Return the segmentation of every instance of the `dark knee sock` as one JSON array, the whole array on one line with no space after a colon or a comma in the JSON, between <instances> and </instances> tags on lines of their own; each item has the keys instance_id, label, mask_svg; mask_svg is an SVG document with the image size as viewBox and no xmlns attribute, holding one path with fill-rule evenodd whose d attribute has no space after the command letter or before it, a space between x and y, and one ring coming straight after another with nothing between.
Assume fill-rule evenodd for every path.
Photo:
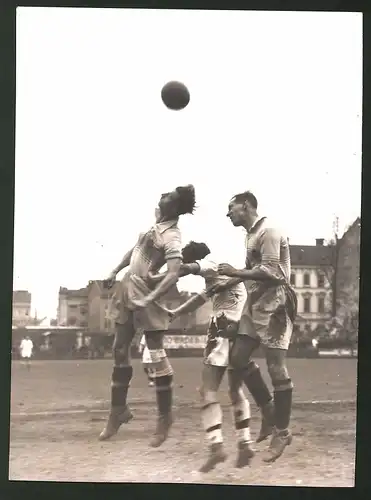
<instances>
[{"instance_id":1,"label":"dark knee sock","mask_svg":"<svg viewBox=\"0 0 371 500\"><path fill-rule=\"evenodd\" d=\"M252 360L248 365L246 369L243 370L243 379L246 386L253 398L258 407L262 408L268 403L272 401L272 396L264 380L263 380L259 366Z\"/></svg>"},{"instance_id":2,"label":"dark knee sock","mask_svg":"<svg viewBox=\"0 0 371 500\"><path fill-rule=\"evenodd\" d=\"M291 415L292 399L293 386L290 378L285 380L277 381L273 381L274 389L275 422L278 430L284 430L288 429Z\"/></svg>"},{"instance_id":3,"label":"dark knee sock","mask_svg":"<svg viewBox=\"0 0 371 500\"><path fill-rule=\"evenodd\" d=\"M166 415L170 413L172 408L172 387L173 375L167 375L163 376L157 377L155 379L156 391L156 395L158 411L159 415Z\"/></svg>"},{"instance_id":4,"label":"dark knee sock","mask_svg":"<svg viewBox=\"0 0 371 500\"><path fill-rule=\"evenodd\" d=\"M132 376L133 372L132 366L116 367L116 365L113 369L111 387L111 401L112 407L125 406L127 401L127 396L128 390Z\"/></svg>"}]
</instances>

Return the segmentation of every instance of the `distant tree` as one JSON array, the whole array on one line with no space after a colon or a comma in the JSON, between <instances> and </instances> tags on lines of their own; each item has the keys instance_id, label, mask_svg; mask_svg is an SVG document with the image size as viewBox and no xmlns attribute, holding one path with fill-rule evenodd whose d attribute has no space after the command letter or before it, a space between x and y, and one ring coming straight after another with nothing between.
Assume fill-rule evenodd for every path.
<instances>
[{"instance_id":1,"label":"distant tree","mask_svg":"<svg viewBox=\"0 0 371 500\"><path fill-rule=\"evenodd\" d=\"M338 301L338 305L336 317L336 321L339 326L343 336L349 340L355 340L358 338L359 314L359 281L353 283L339 293Z\"/></svg>"},{"instance_id":2,"label":"distant tree","mask_svg":"<svg viewBox=\"0 0 371 500\"><path fill-rule=\"evenodd\" d=\"M329 307L331 314L332 319L336 316L337 304L337 275L338 259L339 247L340 241L337 234L335 234L333 239L329 240L327 244L329 251L326 258L322 262L319 269L318 273L324 275L326 279L330 286L330 290L329 297L330 303Z\"/></svg>"},{"instance_id":3,"label":"distant tree","mask_svg":"<svg viewBox=\"0 0 371 500\"><path fill-rule=\"evenodd\" d=\"M320 271L325 275L331 290L329 294L331 315L331 319L328 326L331 335L338 336L340 335L348 339L357 337L358 333L358 317L359 295L359 281L355 282L341 290L338 286L339 254L340 247L343 243L342 239L338 237L338 218L336 218L334 225L334 234L332 239L328 243L329 250L328 255L320 267Z\"/></svg>"},{"instance_id":4,"label":"distant tree","mask_svg":"<svg viewBox=\"0 0 371 500\"><path fill-rule=\"evenodd\" d=\"M35 317L31 317L28 322L28 326L40 326L43 321L45 321L46 317L40 318L38 318L35 314Z\"/></svg>"}]
</instances>

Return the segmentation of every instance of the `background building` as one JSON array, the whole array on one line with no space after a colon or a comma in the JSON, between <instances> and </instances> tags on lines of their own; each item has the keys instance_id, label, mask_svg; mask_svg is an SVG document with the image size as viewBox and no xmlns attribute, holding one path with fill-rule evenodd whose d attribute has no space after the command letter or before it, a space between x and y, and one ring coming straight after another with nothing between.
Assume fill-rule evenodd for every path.
<instances>
[{"instance_id":1,"label":"background building","mask_svg":"<svg viewBox=\"0 0 371 500\"><path fill-rule=\"evenodd\" d=\"M73 326L88 327L88 291L86 287L78 290L71 290L60 286L58 301L57 322L58 326Z\"/></svg>"},{"instance_id":2,"label":"background building","mask_svg":"<svg viewBox=\"0 0 371 500\"><path fill-rule=\"evenodd\" d=\"M112 297L120 285L118 280L111 289L107 289L102 280L95 280L89 282L87 289L88 291L88 325L89 331L113 333L114 329L114 321L111 314L112 301ZM179 292L177 287L173 287L162 299L165 306L170 309L174 309L187 300L192 295L187 292ZM194 312L175 319L171 324L171 330L183 330L191 328L194 323Z\"/></svg>"},{"instance_id":3,"label":"background building","mask_svg":"<svg viewBox=\"0 0 371 500\"><path fill-rule=\"evenodd\" d=\"M339 239L336 233L334 239L326 246L323 239L317 239L314 246L290 245L291 261L292 267L291 282L297 292L298 300L298 315L296 323L296 329L304 333L310 334L314 331L320 333L330 329L337 334L341 332L352 335L358 332L358 314L360 263L360 239L361 221L358 217Z\"/></svg>"},{"instance_id":4,"label":"background building","mask_svg":"<svg viewBox=\"0 0 371 500\"><path fill-rule=\"evenodd\" d=\"M295 338L322 334L331 329L331 322L335 317L344 329L350 329L350 322L354 326L353 330L358 328L359 269L360 247L360 219L358 218L345 232L342 238L338 238L326 245L324 239L316 239L315 245L290 245L291 259L291 275L290 280L297 293L298 301L298 314L295 326ZM90 332L112 333L114 329L114 321L111 316L112 296L119 285L118 280L112 289L107 289L103 280L92 280L86 287L79 290L71 290L60 288L59 295L57 324L61 326L87 327ZM171 323L171 331L196 333L207 328L212 311L211 300L194 312L179 317ZM173 310L193 295L185 291L179 292L176 286L163 297L166 307ZM15 292L18 298L13 307L18 318L26 318L30 313L31 296L26 292Z\"/></svg>"},{"instance_id":5,"label":"background building","mask_svg":"<svg viewBox=\"0 0 371 500\"><path fill-rule=\"evenodd\" d=\"M110 312L113 293L117 290L119 284L118 280L110 290L106 287L103 280L91 280L87 286L88 316L88 327L89 331L110 333L114 331L114 321L111 317Z\"/></svg>"},{"instance_id":6,"label":"background building","mask_svg":"<svg viewBox=\"0 0 371 500\"><path fill-rule=\"evenodd\" d=\"M111 315L112 301L113 294L116 292L119 285L118 280L111 289L107 288L103 280L91 280L86 287L78 290L70 290L61 286L59 293L57 323L60 326L74 326L87 327L90 332L99 332L110 333L114 332L114 320ZM183 331L188 330L190 334L196 325L208 323L211 305L208 303L197 311L193 313L183 315L175 319L171 324L171 330ZM164 305L170 309L174 309L190 298L192 294L185 291L179 292L177 287L173 287L163 298Z\"/></svg>"},{"instance_id":7,"label":"background building","mask_svg":"<svg viewBox=\"0 0 371 500\"><path fill-rule=\"evenodd\" d=\"M309 334L315 330L320 329L325 329L327 323L331 317L331 302L332 290L328 275L327 270L331 263L332 255L332 251L331 247L324 244L324 239L317 239L315 245L290 245L291 261L291 276L290 280L297 293L298 301L298 314L296 322L297 330Z\"/></svg>"},{"instance_id":8,"label":"background building","mask_svg":"<svg viewBox=\"0 0 371 500\"><path fill-rule=\"evenodd\" d=\"M26 326L30 323L31 319L31 293L25 290L19 290L13 291L12 314L12 322L13 326L20 327Z\"/></svg>"}]
</instances>

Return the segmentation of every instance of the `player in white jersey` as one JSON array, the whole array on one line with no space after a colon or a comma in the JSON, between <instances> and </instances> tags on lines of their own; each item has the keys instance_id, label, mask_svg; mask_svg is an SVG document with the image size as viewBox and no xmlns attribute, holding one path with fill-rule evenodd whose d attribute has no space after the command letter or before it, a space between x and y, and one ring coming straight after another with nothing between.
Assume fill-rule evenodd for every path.
<instances>
[{"instance_id":1,"label":"player in white jersey","mask_svg":"<svg viewBox=\"0 0 371 500\"><path fill-rule=\"evenodd\" d=\"M236 467L241 468L249 464L255 452L251 447L250 424L250 405L244 394L242 387L243 382L239 375L238 371L232 369L229 363L229 353L233 340L234 333L237 332L239 322L246 299L246 288L241 282L236 285L212 296L213 312L210 323L202 373L202 387L200 392L202 399L202 420L209 447L209 457L199 471L204 472L210 472L218 463L226 461L227 456L223 446L222 423L222 412L218 397L218 391L223 377L228 367L229 392L233 410L236 433L238 438L238 454ZM182 249L183 260L180 275L195 274L203 277L206 285L206 291L194 297L170 313L174 317L195 310L210 299L212 287L223 282L228 278L218 275L218 264L209 257L210 251L206 244L192 241Z\"/></svg>"},{"instance_id":2,"label":"player in white jersey","mask_svg":"<svg viewBox=\"0 0 371 500\"><path fill-rule=\"evenodd\" d=\"M153 370L150 365L153 365L150 353L147 345L145 336L144 332L143 332L139 345L139 351L142 355L142 360L144 371L148 379L148 384L150 387L154 387L155 383L154 381Z\"/></svg>"},{"instance_id":3,"label":"player in white jersey","mask_svg":"<svg viewBox=\"0 0 371 500\"><path fill-rule=\"evenodd\" d=\"M20 344L20 354L22 361L26 364L28 371L30 368L30 361L32 356L33 348L33 343L29 336L25 336L27 337L23 338Z\"/></svg>"}]
</instances>

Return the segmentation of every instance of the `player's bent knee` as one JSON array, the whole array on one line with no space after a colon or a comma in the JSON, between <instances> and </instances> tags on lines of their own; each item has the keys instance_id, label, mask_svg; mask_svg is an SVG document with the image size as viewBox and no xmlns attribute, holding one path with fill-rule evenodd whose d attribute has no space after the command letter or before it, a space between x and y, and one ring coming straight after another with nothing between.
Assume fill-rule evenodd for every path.
<instances>
[{"instance_id":1,"label":"player's bent knee","mask_svg":"<svg viewBox=\"0 0 371 500\"><path fill-rule=\"evenodd\" d=\"M250 360L247 365L247 370L249 375L255 371L260 370L260 368L258 364L253 360Z\"/></svg>"},{"instance_id":2,"label":"player's bent knee","mask_svg":"<svg viewBox=\"0 0 371 500\"><path fill-rule=\"evenodd\" d=\"M277 392L283 391L292 390L294 386L290 378L287 378L283 379L272 379L272 384L274 388L274 391Z\"/></svg>"},{"instance_id":3,"label":"player's bent knee","mask_svg":"<svg viewBox=\"0 0 371 500\"><path fill-rule=\"evenodd\" d=\"M246 400L246 398L242 389L242 388L237 389L239 390L229 390L229 394L230 400L233 405L235 405L242 401Z\"/></svg>"},{"instance_id":4,"label":"player's bent knee","mask_svg":"<svg viewBox=\"0 0 371 500\"><path fill-rule=\"evenodd\" d=\"M239 370L243 370L247 369L249 364L251 360L251 356L254 350L258 347L258 343L253 339L245 335L238 335L231 350L230 355L230 363L233 369Z\"/></svg>"},{"instance_id":5,"label":"player's bent knee","mask_svg":"<svg viewBox=\"0 0 371 500\"><path fill-rule=\"evenodd\" d=\"M243 351L239 351L235 350L230 353L230 357L229 361L231 366L234 370L243 370L248 368L249 363L249 359L245 357Z\"/></svg>"},{"instance_id":6,"label":"player's bent knee","mask_svg":"<svg viewBox=\"0 0 371 500\"><path fill-rule=\"evenodd\" d=\"M289 379L289 374L285 363L275 362L271 362L267 364L268 371L272 381L277 380L284 380Z\"/></svg>"},{"instance_id":7,"label":"player's bent knee","mask_svg":"<svg viewBox=\"0 0 371 500\"><path fill-rule=\"evenodd\" d=\"M203 389L201 396L201 401L203 406L207 406L211 404L218 403L219 403L217 392Z\"/></svg>"},{"instance_id":8,"label":"player's bent knee","mask_svg":"<svg viewBox=\"0 0 371 500\"><path fill-rule=\"evenodd\" d=\"M129 348L126 346L114 346L113 349L113 358L116 365L122 364L124 365L129 363Z\"/></svg>"}]
</instances>

